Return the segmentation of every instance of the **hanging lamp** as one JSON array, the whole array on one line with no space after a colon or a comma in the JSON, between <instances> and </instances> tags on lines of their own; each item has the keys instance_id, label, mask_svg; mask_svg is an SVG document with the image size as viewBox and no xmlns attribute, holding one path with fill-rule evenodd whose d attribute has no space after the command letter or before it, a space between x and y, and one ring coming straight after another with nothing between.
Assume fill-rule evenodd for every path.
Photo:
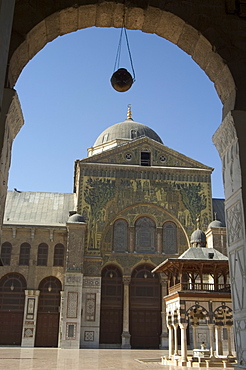
<instances>
[{"instance_id":1,"label":"hanging lamp","mask_svg":"<svg viewBox=\"0 0 246 370\"><path fill-rule=\"evenodd\" d=\"M129 43L125 26L125 4L124 7L123 22L120 34L119 42L117 50L115 63L114 68L114 72L110 80L112 86L116 91L120 92L124 92L130 89L132 85L135 80L135 73L132 60ZM130 72L128 72L126 68L119 68L120 62L121 53L122 41L122 37L124 33L125 38L130 62L132 70L133 78Z\"/></svg>"}]
</instances>

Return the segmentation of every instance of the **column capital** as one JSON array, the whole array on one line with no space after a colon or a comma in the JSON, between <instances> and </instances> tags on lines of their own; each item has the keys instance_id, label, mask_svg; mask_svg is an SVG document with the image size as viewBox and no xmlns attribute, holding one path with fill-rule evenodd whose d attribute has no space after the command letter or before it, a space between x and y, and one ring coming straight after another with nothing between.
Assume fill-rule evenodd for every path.
<instances>
[{"instance_id":1,"label":"column capital","mask_svg":"<svg viewBox=\"0 0 246 370\"><path fill-rule=\"evenodd\" d=\"M131 280L131 276L125 276L127 275L123 276L122 280L124 285L129 285Z\"/></svg>"}]
</instances>

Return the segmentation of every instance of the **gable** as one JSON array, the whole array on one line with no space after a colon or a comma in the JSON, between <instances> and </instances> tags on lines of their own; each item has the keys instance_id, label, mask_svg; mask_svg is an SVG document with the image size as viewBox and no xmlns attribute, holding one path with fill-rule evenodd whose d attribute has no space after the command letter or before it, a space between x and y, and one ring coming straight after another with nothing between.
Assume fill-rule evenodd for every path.
<instances>
[{"instance_id":1,"label":"gable","mask_svg":"<svg viewBox=\"0 0 246 370\"><path fill-rule=\"evenodd\" d=\"M81 162L94 163L100 163L115 164L135 166L138 165L146 165L166 167L200 168L212 171L213 169L174 150L149 138L144 137L118 146L101 153L81 160ZM143 163L145 159L148 163L148 158L150 164Z\"/></svg>"}]
</instances>

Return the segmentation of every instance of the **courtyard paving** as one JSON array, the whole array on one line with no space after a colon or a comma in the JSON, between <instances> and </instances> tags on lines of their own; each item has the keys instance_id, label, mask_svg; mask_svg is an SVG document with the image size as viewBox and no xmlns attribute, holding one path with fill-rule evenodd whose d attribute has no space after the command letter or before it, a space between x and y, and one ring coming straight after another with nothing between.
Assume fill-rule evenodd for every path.
<instances>
[{"instance_id":1,"label":"courtyard paving","mask_svg":"<svg viewBox=\"0 0 246 370\"><path fill-rule=\"evenodd\" d=\"M0 347L0 369L3 370L101 370L105 369L110 370L120 370L125 369L130 370L143 369L181 370L181 367L165 366L161 365L158 361L163 355L167 355L167 351L163 350L131 350L109 349L68 349L46 348L31 348L9 347ZM146 362L146 359L151 360Z\"/></svg>"}]
</instances>

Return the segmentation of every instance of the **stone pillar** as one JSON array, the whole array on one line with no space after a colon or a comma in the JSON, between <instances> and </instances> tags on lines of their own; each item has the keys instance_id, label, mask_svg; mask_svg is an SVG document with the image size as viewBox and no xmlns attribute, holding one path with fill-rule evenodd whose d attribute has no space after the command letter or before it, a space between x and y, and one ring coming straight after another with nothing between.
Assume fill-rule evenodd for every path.
<instances>
[{"instance_id":1,"label":"stone pillar","mask_svg":"<svg viewBox=\"0 0 246 370\"><path fill-rule=\"evenodd\" d=\"M192 325L193 333L193 348L196 349L197 349L197 325Z\"/></svg>"},{"instance_id":2,"label":"stone pillar","mask_svg":"<svg viewBox=\"0 0 246 370\"><path fill-rule=\"evenodd\" d=\"M101 277L95 276L93 277L89 276L85 276L83 282L82 307L81 337L80 344L81 348L99 348L100 322L101 293Z\"/></svg>"},{"instance_id":3,"label":"stone pillar","mask_svg":"<svg viewBox=\"0 0 246 370\"><path fill-rule=\"evenodd\" d=\"M16 91L13 89L5 88L3 95L2 107L2 111L0 111L0 224L2 225L4 213L4 210L7 192L8 177L10 165L11 158L12 144L14 139L24 123L24 121L18 97ZM0 11L1 13L1 1L0 3ZM5 0L3 3L7 3ZM1 45L0 48L1 51ZM1 233L0 236L1 239Z\"/></svg>"},{"instance_id":4,"label":"stone pillar","mask_svg":"<svg viewBox=\"0 0 246 370\"><path fill-rule=\"evenodd\" d=\"M60 291L60 310L59 327L58 344L58 348L60 348L61 347L62 339L63 320L64 304L64 291Z\"/></svg>"},{"instance_id":5,"label":"stone pillar","mask_svg":"<svg viewBox=\"0 0 246 370\"><path fill-rule=\"evenodd\" d=\"M161 314L162 322L162 329L161 338L160 349L167 349L168 347L168 338L166 318L166 303L164 298L167 294L167 279L165 275L163 274L161 274L161 290L162 308Z\"/></svg>"},{"instance_id":6,"label":"stone pillar","mask_svg":"<svg viewBox=\"0 0 246 370\"><path fill-rule=\"evenodd\" d=\"M223 355L223 348L222 343L221 330L222 328L221 327L216 325L215 328L215 332L216 348L216 356Z\"/></svg>"},{"instance_id":7,"label":"stone pillar","mask_svg":"<svg viewBox=\"0 0 246 370\"><path fill-rule=\"evenodd\" d=\"M246 335L246 328L245 324L246 318L246 301L243 294L246 290L246 243L245 222L246 200L246 146L245 133L246 111L234 110L229 112L216 132L213 137L213 141L218 151L222 161L223 173L223 178L225 193L225 207L227 231L227 245L229 261L231 285L231 289L233 304L233 315L235 339L235 343L238 367L246 368L246 343L245 339Z\"/></svg>"},{"instance_id":8,"label":"stone pillar","mask_svg":"<svg viewBox=\"0 0 246 370\"><path fill-rule=\"evenodd\" d=\"M121 336L122 338L122 343L121 348L128 349L130 349L131 348L130 339L131 336L129 330L129 286L131 278L130 276L125 276L123 277L124 291L123 311L123 331Z\"/></svg>"},{"instance_id":9,"label":"stone pillar","mask_svg":"<svg viewBox=\"0 0 246 370\"><path fill-rule=\"evenodd\" d=\"M173 324L174 332L174 355L178 355L179 354L178 349L178 337L177 332L178 328L178 324Z\"/></svg>"},{"instance_id":10,"label":"stone pillar","mask_svg":"<svg viewBox=\"0 0 246 370\"><path fill-rule=\"evenodd\" d=\"M233 356L232 351L232 346L231 339L232 341L231 334L231 326L226 326L227 330L228 342L228 355L226 356L230 357L228 356Z\"/></svg>"},{"instance_id":11,"label":"stone pillar","mask_svg":"<svg viewBox=\"0 0 246 370\"><path fill-rule=\"evenodd\" d=\"M22 337L21 346L24 347L34 347L36 330L37 313L38 307L38 299L40 291L38 290L25 290L25 302L24 313L23 322Z\"/></svg>"},{"instance_id":12,"label":"stone pillar","mask_svg":"<svg viewBox=\"0 0 246 370\"><path fill-rule=\"evenodd\" d=\"M0 0L0 36L1 34L0 41L0 113L2 110L2 104L4 87L6 80L6 76L8 61L9 49L9 45L11 36L12 28L13 15L14 15L15 0L10 0L6 1L4 0ZM0 153L2 148L0 146Z\"/></svg>"},{"instance_id":13,"label":"stone pillar","mask_svg":"<svg viewBox=\"0 0 246 370\"><path fill-rule=\"evenodd\" d=\"M210 356L211 358L214 357L214 324L208 324L209 332L209 336L210 340L209 338L210 352Z\"/></svg>"},{"instance_id":14,"label":"stone pillar","mask_svg":"<svg viewBox=\"0 0 246 370\"><path fill-rule=\"evenodd\" d=\"M169 339L169 359L171 359L173 354L174 354L174 349L173 344L174 340L173 335L173 326L171 325L166 326L168 327L169 333L168 337Z\"/></svg>"},{"instance_id":15,"label":"stone pillar","mask_svg":"<svg viewBox=\"0 0 246 370\"><path fill-rule=\"evenodd\" d=\"M130 226L129 229L129 252L132 253L134 252L135 248L135 230L134 226Z\"/></svg>"},{"instance_id":16,"label":"stone pillar","mask_svg":"<svg viewBox=\"0 0 246 370\"><path fill-rule=\"evenodd\" d=\"M162 253L162 244L163 246L162 241L162 227L158 227L156 228L157 232L157 253L160 254Z\"/></svg>"},{"instance_id":17,"label":"stone pillar","mask_svg":"<svg viewBox=\"0 0 246 370\"><path fill-rule=\"evenodd\" d=\"M82 293L82 281L83 277L82 273L68 273L68 271L65 275L64 284L64 297L62 317L62 325L61 329L62 335L60 342L60 348L71 348L76 349L80 348L80 337L81 315Z\"/></svg>"},{"instance_id":18,"label":"stone pillar","mask_svg":"<svg viewBox=\"0 0 246 370\"><path fill-rule=\"evenodd\" d=\"M186 333L187 323L181 323L179 324L181 331L181 364L183 366L185 366L187 361L187 337Z\"/></svg>"}]
</instances>

